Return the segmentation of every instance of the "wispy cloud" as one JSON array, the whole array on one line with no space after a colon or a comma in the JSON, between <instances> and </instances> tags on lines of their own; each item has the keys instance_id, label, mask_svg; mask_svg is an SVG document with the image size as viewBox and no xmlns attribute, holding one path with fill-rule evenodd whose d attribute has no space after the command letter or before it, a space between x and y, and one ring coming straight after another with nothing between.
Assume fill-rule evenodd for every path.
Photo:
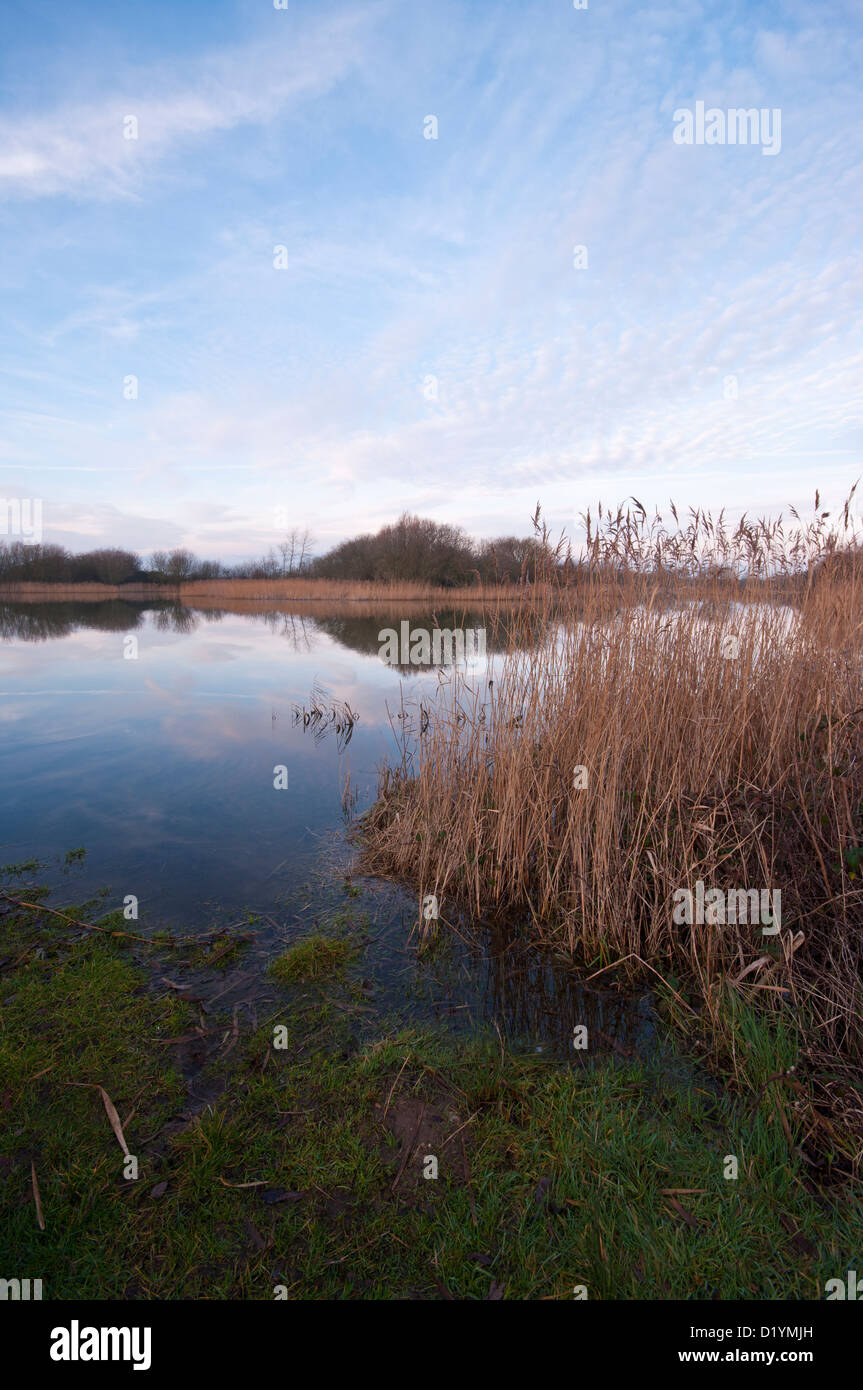
<instances>
[{"instance_id":1,"label":"wispy cloud","mask_svg":"<svg viewBox=\"0 0 863 1390\"><path fill-rule=\"evenodd\" d=\"M410 506L476 526L517 530L538 496L564 518L598 495L705 501L801 502L821 477L839 490L863 471L863 273L860 269L863 135L852 114L863 44L861 16L841 0L828 27L808 7L676 0L656 9L627 0L578 12L537 2L513 8L446 0L432 10L323 4L313 14L294 5L266 31L180 63L170 48L144 72L124 71L90 103L6 112L0 124L0 228L10 245L3 275L11 347L0 358L7 408L0 412L0 494L43 489L56 538L121 537L137 545L191 544L208 553L247 554L275 539L268 519L280 504L330 542ZM699 99L718 106L782 107L782 152L769 160L756 149L674 145L672 112ZM122 140L122 118L138 115L139 141ZM438 117L438 140L422 136L427 114ZM274 268L274 245L287 247L287 269ZM131 401L122 392L129 373L140 387ZM575 267L574 246L586 246L587 266Z\"/></svg>"},{"instance_id":2,"label":"wispy cloud","mask_svg":"<svg viewBox=\"0 0 863 1390\"><path fill-rule=\"evenodd\" d=\"M252 43L202 56L180 74L172 61L141 71L130 69L90 104L58 105L51 109L0 118L0 197L41 197L66 193L100 199L140 197L160 162L181 156L206 136L246 125L266 125L310 99L321 97L359 63L379 10L368 8L337 13L299 31L295 28Z\"/></svg>"}]
</instances>

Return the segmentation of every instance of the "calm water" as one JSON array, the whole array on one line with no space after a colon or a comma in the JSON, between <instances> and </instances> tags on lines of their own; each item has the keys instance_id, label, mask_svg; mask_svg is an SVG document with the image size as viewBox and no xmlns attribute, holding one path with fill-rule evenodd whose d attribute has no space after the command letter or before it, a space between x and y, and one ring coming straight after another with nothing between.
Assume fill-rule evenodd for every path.
<instances>
[{"instance_id":1,"label":"calm water","mask_svg":"<svg viewBox=\"0 0 863 1390\"><path fill-rule=\"evenodd\" d=\"M574 972L477 923L464 924L471 946L454 937L428 959L418 958L411 932L418 916L418 898L398 886L360 878L356 897L344 888L354 857L347 840L342 796L348 775L358 814L374 800L379 763L397 752L389 714L441 677L435 670L399 670L380 661L377 633L409 616L412 626L434 626L430 614L355 604L315 611L192 609L113 602L0 604L0 864L38 859L41 867L22 879L55 885L54 905L75 902L106 888L105 908L121 905L126 894L138 896L142 933L164 925L186 932L235 925L253 913L256 942L237 979L267 997L266 962L329 911L349 909L371 939L363 959L370 999L400 1015L441 1020L460 1028L490 1017L527 1045L560 1052L576 1022L588 1022L628 1046L651 1034L648 998L625 999L612 991L583 990ZM296 716L317 691L350 708L356 720L348 742L331 727L321 734ZM436 614L442 627L482 627L480 614ZM491 628L487 640L490 665L505 634ZM288 770L288 790L273 788L276 765ZM63 857L83 846L85 859L67 867ZM485 660L470 668L479 684L488 674Z\"/></svg>"}]
</instances>

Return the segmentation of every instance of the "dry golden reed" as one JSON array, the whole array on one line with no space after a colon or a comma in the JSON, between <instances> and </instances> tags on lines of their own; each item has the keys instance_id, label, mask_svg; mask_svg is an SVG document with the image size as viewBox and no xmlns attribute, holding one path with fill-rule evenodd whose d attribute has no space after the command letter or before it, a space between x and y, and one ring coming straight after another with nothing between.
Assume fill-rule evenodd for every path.
<instances>
[{"instance_id":1,"label":"dry golden reed","mask_svg":"<svg viewBox=\"0 0 863 1390\"><path fill-rule=\"evenodd\" d=\"M30 581L0 584L0 597L26 602L50 599L101 600L117 597L137 601L153 598L173 599L194 607L201 600L225 599L237 602L277 601L390 603L394 601L433 601L443 606L464 602L500 603L512 601L512 595L521 591L514 586L477 584L463 587L442 587L407 581L382 582L287 577L276 579L223 579L199 580L170 585L152 583L114 585L99 583L45 583Z\"/></svg>"},{"instance_id":2,"label":"dry golden reed","mask_svg":"<svg viewBox=\"0 0 863 1390\"><path fill-rule=\"evenodd\" d=\"M402 746L402 757L382 772L379 800L362 825L366 867L419 882L420 890L484 916L503 911L531 924L535 933L593 963L644 964L691 979L718 1029L727 989L792 1018L800 1028L803 1059L836 1077L844 1119L863 1133L861 1096L851 1083L863 1060L863 571L855 548L839 553L841 533L820 514L810 524L746 523L732 532L703 512L669 528L638 505L587 524L588 544L575 604L567 617L549 602L547 644L521 651L517 629L505 659L480 675L462 670L443 682ZM674 920L675 894L700 882L709 890L781 890L781 930L766 935L758 923L685 925ZM560 572L559 557L546 536L550 574Z\"/></svg>"}]
</instances>

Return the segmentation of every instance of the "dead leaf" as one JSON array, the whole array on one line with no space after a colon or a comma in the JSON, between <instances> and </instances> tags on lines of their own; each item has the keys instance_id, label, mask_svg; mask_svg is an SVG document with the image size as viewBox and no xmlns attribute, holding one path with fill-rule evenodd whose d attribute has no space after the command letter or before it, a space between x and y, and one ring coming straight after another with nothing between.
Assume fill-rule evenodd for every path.
<instances>
[{"instance_id":1,"label":"dead leaf","mask_svg":"<svg viewBox=\"0 0 863 1390\"><path fill-rule=\"evenodd\" d=\"M700 1224L691 1213L684 1208L673 1196L669 1201L669 1205L692 1229L700 1229Z\"/></svg>"},{"instance_id":2,"label":"dead leaf","mask_svg":"<svg viewBox=\"0 0 863 1390\"><path fill-rule=\"evenodd\" d=\"M754 971L759 971L763 966L776 964L772 957L765 955L752 962L747 966L732 980L732 984L738 984L748 975Z\"/></svg>"},{"instance_id":3,"label":"dead leaf","mask_svg":"<svg viewBox=\"0 0 863 1390\"><path fill-rule=\"evenodd\" d=\"M48 1067L26 1079L28 1083L33 1081L47 1074L56 1064L52 1063Z\"/></svg>"},{"instance_id":4,"label":"dead leaf","mask_svg":"<svg viewBox=\"0 0 863 1390\"><path fill-rule=\"evenodd\" d=\"M124 1153L128 1157L130 1153L124 1135L118 1114L110 1098L102 1086L96 1086L102 1097L104 1106L114 1133Z\"/></svg>"},{"instance_id":5,"label":"dead leaf","mask_svg":"<svg viewBox=\"0 0 863 1390\"><path fill-rule=\"evenodd\" d=\"M36 1176L35 1163L31 1158L31 1173L32 1187L38 1223L40 1230L45 1230L45 1224L41 1202L38 1181Z\"/></svg>"}]
</instances>

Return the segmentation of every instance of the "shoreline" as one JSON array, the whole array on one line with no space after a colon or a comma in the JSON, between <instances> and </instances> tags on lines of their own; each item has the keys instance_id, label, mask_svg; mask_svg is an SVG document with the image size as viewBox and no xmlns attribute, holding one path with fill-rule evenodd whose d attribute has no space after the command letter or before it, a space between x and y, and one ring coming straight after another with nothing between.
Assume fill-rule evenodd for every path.
<instances>
[{"instance_id":1,"label":"shoreline","mask_svg":"<svg viewBox=\"0 0 863 1390\"><path fill-rule=\"evenodd\" d=\"M588 1054L566 1063L513 1052L488 1028L456 1040L433 1028L397 1028L376 1009L366 1035L356 1036L355 1020L371 1011L362 987L364 949L354 935L303 938L275 963L281 1003L269 1019L249 1022L230 1008L202 1013L188 984L182 940L139 946L31 912L0 916L15 962L0 975L0 1063L10 1122L0 1137L0 1187L7 1213L0 1245L21 1278L42 1278L48 1299L147 1300L495 1300L824 1298L829 1280L852 1264L863 1208L848 1185L813 1190L797 1152L804 1122L794 1113L780 1126L767 1083L770 1061L750 1046L747 1087L738 1093L710 1080L686 1052L669 1052L667 1061ZM728 1154L739 1156L739 1170L729 1182ZM115 1108L121 1140L99 1089ZM123 929L117 913L100 924Z\"/></svg>"}]
</instances>

